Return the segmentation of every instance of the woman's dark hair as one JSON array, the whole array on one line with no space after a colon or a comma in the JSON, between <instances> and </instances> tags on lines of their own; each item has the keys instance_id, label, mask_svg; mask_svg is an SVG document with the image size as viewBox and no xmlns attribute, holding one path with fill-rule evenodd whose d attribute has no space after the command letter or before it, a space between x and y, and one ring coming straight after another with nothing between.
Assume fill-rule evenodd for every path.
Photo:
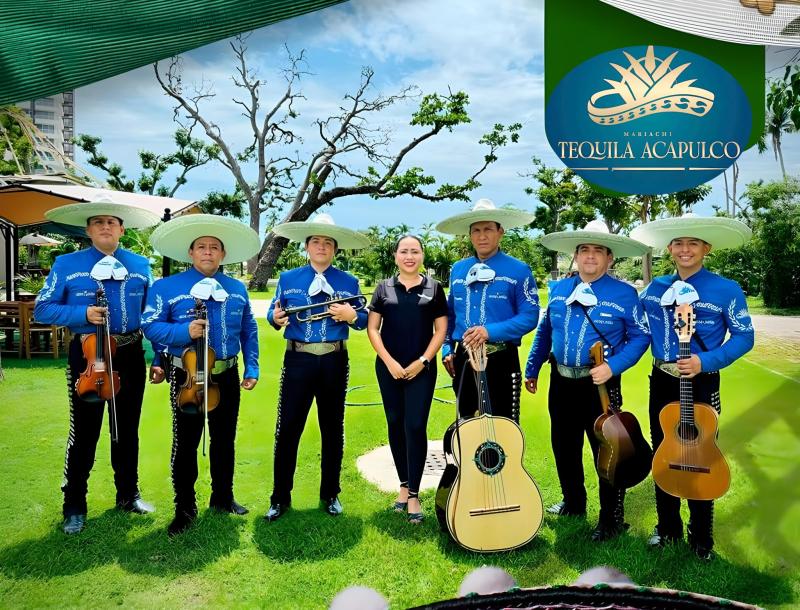
<instances>
[{"instance_id":1,"label":"woman's dark hair","mask_svg":"<svg viewBox=\"0 0 800 610\"><path fill-rule=\"evenodd\" d=\"M409 233L407 233L402 235L396 240L393 251L395 254L398 252L400 243L403 240L407 238L412 238L418 242L424 255L425 249L424 244L419 236Z\"/></svg>"}]
</instances>

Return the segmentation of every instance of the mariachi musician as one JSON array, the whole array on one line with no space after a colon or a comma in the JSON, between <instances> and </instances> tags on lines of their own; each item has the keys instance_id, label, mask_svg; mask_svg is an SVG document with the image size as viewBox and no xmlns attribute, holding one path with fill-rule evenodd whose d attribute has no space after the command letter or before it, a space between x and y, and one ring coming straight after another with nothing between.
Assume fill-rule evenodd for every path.
<instances>
[{"instance_id":1,"label":"mariachi musician","mask_svg":"<svg viewBox=\"0 0 800 610\"><path fill-rule=\"evenodd\" d=\"M523 336L535 329L538 323L540 310L536 283L529 265L501 251L501 243L505 230L528 225L534 218L533 214L510 208L497 208L490 199L480 199L471 210L442 220L435 228L442 233L468 235L476 255L456 262L451 269L448 302L448 330L442 349L443 364L453 380L461 418L473 417L479 410L477 385L471 381L471 372L466 377L470 382L462 382L468 360L466 348L478 348L485 342L488 356L486 374L492 415L508 417L518 423L522 380L518 351Z\"/></svg>"},{"instance_id":2,"label":"mariachi musician","mask_svg":"<svg viewBox=\"0 0 800 610\"><path fill-rule=\"evenodd\" d=\"M621 405L621 374L639 360L649 344L649 333L634 287L607 274L615 257L640 256L648 250L646 246L630 238L610 233L604 220L589 222L583 230L557 232L543 236L541 242L546 248L574 256L579 274L556 283L549 297L548 306L531 348L525 373L527 391L536 394L540 369L548 360L551 366L548 405L551 422L551 441L563 499L548 509L551 514L585 516L586 506L582 451L585 433L596 462L600 442L594 435L594 422L603 412L597 385L606 384L611 396ZM591 536L593 541L602 541L618 536L627 526L624 522L624 488L615 488L601 477L599 483L600 514L598 524ZM607 355L603 364L592 366L589 355L590 346L601 340Z\"/></svg>"},{"instance_id":3,"label":"mariachi musician","mask_svg":"<svg viewBox=\"0 0 800 610\"><path fill-rule=\"evenodd\" d=\"M280 384L274 451L274 474L270 508L264 517L269 521L277 520L289 509L299 443L312 402L316 400L321 439L321 466L320 499L322 509L332 516L340 515L343 509L339 499L341 466L344 446L344 406L349 370L349 362L346 342L350 329L363 330L367 324L366 298L359 296L358 279L332 265L337 249L359 249L370 245L367 237L353 230L337 226L329 214L319 214L309 221L284 223L273 228L276 234L304 244L310 264L281 273L266 319L276 330L283 330L286 346ZM296 307L305 308L295 313L291 311Z\"/></svg>"},{"instance_id":4,"label":"mariachi musician","mask_svg":"<svg viewBox=\"0 0 800 610\"><path fill-rule=\"evenodd\" d=\"M67 326L74 335L69 347L67 374L70 409L70 428L66 451L63 483L63 532L75 535L83 530L86 520L88 479L94 462L106 401L109 405L109 427L112 439L110 450L116 490L116 505L120 510L141 514L150 513L155 509L141 498L138 486L138 429L146 377L146 368L139 320L152 279L148 259L118 247L125 228L145 228L159 223L158 216L146 210L101 198L93 202L67 205L47 211L45 217L54 222L84 227L92 245L86 249L57 257L35 304L34 317L40 323ZM104 392L77 393L76 385L82 374L96 378L89 383L97 389L104 384ZM99 336L100 365L95 368ZM116 346L113 355L108 355L108 344ZM98 297L107 300L107 306L98 305ZM110 339L104 339L106 330L110 331Z\"/></svg>"},{"instance_id":5,"label":"mariachi musician","mask_svg":"<svg viewBox=\"0 0 800 610\"><path fill-rule=\"evenodd\" d=\"M213 215L195 214L180 217L163 224L150 236L153 247L163 255L192 265L186 271L155 281L149 295L141 323L146 337L166 347L169 357L173 427L171 467L175 506L175 517L168 527L168 535L172 537L188 529L196 518L197 509L194 485L198 475L197 450L207 422L209 434L211 486L210 509L244 516L249 511L235 500L233 490L234 448L241 390L253 390L259 377L257 324L254 318L246 288L242 282L222 273L221 264L242 262L256 254L260 245L256 232L239 221ZM186 393L192 394L191 384L204 388L182 403L181 398ZM240 365L244 373L240 384ZM202 348L204 342L211 350ZM219 399L211 402L212 395Z\"/></svg>"},{"instance_id":6,"label":"mariachi musician","mask_svg":"<svg viewBox=\"0 0 800 610\"><path fill-rule=\"evenodd\" d=\"M720 371L752 349L754 342L754 331L743 291L737 282L715 274L703 267L704 257L713 249L739 247L747 242L753 234L746 225L734 219L719 217L700 217L687 214L681 217L660 219L637 227L632 233L633 237L655 248L668 250L676 267L677 273L655 278L641 294L641 302L648 319L652 335L652 353L654 361L650 382L650 423L654 452L665 438L659 422L659 415L664 406L680 399L680 376L691 378L694 401L708 404L720 413ZM665 492L656 485L655 490L658 521L649 542L651 546L662 547L683 538L683 525L680 515L680 499ZM687 530L689 544L700 559L711 559L713 546L713 500L688 500L690 519ZM695 331L690 341L691 357L678 360L679 340L673 327L675 307L683 304L691 304L695 317Z\"/></svg>"}]
</instances>

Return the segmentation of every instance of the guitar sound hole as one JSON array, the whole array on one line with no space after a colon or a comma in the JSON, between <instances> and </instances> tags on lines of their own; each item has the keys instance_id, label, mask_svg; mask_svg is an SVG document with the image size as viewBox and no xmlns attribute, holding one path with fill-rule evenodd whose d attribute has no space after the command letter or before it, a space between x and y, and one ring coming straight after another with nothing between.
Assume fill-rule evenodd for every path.
<instances>
[{"instance_id":1,"label":"guitar sound hole","mask_svg":"<svg viewBox=\"0 0 800 610\"><path fill-rule=\"evenodd\" d=\"M475 454L474 461L479 470L485 474L492 476L498 473L503 467L505 462L506 456L501 446L495 442L487 441L478 447Z\"/></svg>"},{"instance_id":2,"label":"guitar sound hole","mask_svg":"<svg viewBox=\"0 0 800 610\"><path fill-rule=\"evenodd\" d=\"M685 442L692 442L696 441L699 435L698 429L693 425L679 424L676 430L677 435L680 439Z\"/></svg>"}]
</instances>

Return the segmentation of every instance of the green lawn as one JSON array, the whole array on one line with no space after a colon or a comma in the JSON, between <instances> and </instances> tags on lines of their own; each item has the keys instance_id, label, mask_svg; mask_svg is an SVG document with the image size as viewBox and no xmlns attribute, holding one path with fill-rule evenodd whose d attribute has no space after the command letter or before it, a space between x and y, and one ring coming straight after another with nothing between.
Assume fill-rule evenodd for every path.
<instances>
[{"instance_id":1,"label":"green lawn","mask_svg":"<svg viewBox=\"0 0 800 610\"><path fill-rule=\"evenodd\" d=\"M630 491L627 502L628 534L608 543L592 544L587 539L597 517L597 500L590 504L588 521L547 517L538 537L522 550L489 556L464 552L440 532L432 515L433 491L424 493L423 503L429 518L417 528L387 509L394 496L382 493L360 477L354 464L359 455L386 442L385 420L380 406L348 408L342 499L346 514L334 520L317 509L319 432L312 419L302 440L292 512L272 525L260 518L268 506L277 387L282 347L279 335L261 322L262 378L257 389L244 395L239 426L236 481L236 498L252 510L245 519L202 512L195 528L177 540L169 541L164 531L172 515L169 469L171 427L166 385L148 388L141 427L141 485L145 499L155 503L159 511L147 517L122 514L113 509L114 493L108 455L108 436L101 439L90 483L88 529L80 536L67 538L60 532L60 484L68 422L62 362L42 360L26 363L4 358L6 380L0 384L0 490L0 532L0 607L163 607L208 606L325 608L337 591L351 584L367 584L382 592L396 609L454 596L463 575L483 563L504 567L524 586L567 583L585 569L596 564L613 564L643 585L699 591L774 608L794 608L800 600L800 455L798 398L800 366L784 372L794 381L741 361L724 371L721 443L734 475L731 490L717 505L715 524L719 555L710 565L697 561L684 544L659 552L645 546L655 518L651 480ZM527 439L526 462L548 505L560 497L550 448L545 379L539 394L523 396L522 423ZM367 384L353 400L377 399L371 348L362 332L351 341L351 385ZM648 363L646 357L624 380L626 406L646 424L646 386ZM453 406L435 402L429 426L430 437L439 437L453 418ZM204 505L208 499L208 466L202 456L198 500ZM596 498L596 478L586 458L590 499Z\"/></svg>"}]
</instances>

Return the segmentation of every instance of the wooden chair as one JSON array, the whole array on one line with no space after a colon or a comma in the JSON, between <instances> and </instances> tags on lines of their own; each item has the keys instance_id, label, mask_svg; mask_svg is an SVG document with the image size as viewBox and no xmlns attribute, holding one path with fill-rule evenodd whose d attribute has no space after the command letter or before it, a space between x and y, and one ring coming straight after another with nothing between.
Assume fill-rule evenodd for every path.
<instances>
[{"instance_id":1,"label":"wooden chair","mask_svg":"<svg viewBox=\"0 0 800 610\"><path fill-rule=\"evenodd\" d=\"M29 360L33 354L52 354L54 360L58 358L62 349L66 350L70 337L70 333L68 327L49 324L43 324L36 321L33 316L34 302L23 303L25 311L25 322L26 328L25 355Z\"/></svg>"},{"instance_id":2,"label":"wooden chair","mask_svg":"<svg viewBox=\"0 0 800 610\"><path fill-rule=\"evenodd\" d=\"M26 347L26 320L27 316L25 304L18 301L0 301L0 352L7 353L16 353L20 357L25 353Z\"/></svg>"}]
</instances>

